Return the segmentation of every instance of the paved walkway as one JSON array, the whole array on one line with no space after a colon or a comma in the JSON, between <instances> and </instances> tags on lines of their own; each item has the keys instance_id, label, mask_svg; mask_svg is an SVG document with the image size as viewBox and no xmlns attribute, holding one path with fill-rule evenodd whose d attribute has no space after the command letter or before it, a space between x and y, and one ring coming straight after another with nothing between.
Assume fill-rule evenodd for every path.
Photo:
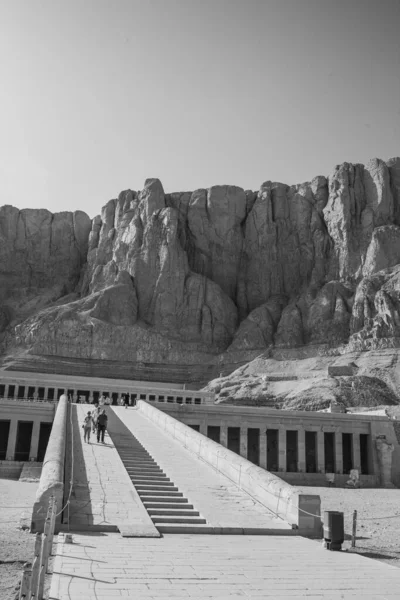
<instances>
[{"instance_id":1,"label":"paved walkway","mask_svg":"<svg viewBox=\"0 0 400 600\"><path fill-rule=\"evenodd\" d=\"M219 600L276 598L283 599L309 598L313 600L348 600L353 599L398 600L400 587L400 570L360 556L324 550L321 544L301 537L270 536L168 535L158 539L125 539L116 534L75 534L71 545L59 541L49 600L106 600L125 597L141 600L160 599L186 599L190 598Z\"/></svg>"},{"instance_id":2,"label":"paved walkway","mask_svg":"<svg viewBox=\"0 0 400 600\"><path fill-rule=\"evenodd\" d=\"M117 415L143 445L162 469L207 521L208 525L215 527L222 527L227 530L238 527L249 530L265 530L291 532L290 526L276 516L246 493L240 489L225 476L215 471L212 467L201 460L153 423L136 408L111 407Z\"/></svg>"}]
</instances>

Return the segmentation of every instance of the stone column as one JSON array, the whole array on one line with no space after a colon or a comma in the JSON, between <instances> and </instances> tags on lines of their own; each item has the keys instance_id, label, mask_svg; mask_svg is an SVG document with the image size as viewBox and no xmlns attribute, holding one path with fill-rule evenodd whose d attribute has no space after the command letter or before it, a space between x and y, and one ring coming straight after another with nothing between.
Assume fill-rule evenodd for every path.
<instances>
[{"instance_id":1,"label":"stone column","mask_svg":"<svg viewBox=\"0 0 400 600\"><path fill-rule=\"evenodd\" d=\"M35 420L33 424L32 434L31 439L31 444L30 448L29 459L34 458L37 460L38 448L39 441L40 425L40 421L36 420Z\"/></svg>"},{"instance_id":2,"label":"stone column","mask_svg":"<svg viewBox=\"0 0 400 600\"><path fill-rule=\"evenodd\" d=\"M4 398L7 398L8 396L9 385L7 384L5 385L4 394Z\"/></svg>"},{"instance_id":3,"label":"stone column","mask_svg":"<svg viewBox=\"0 0 400 600\"><path fill-rule=\"evenodd\" d=\"M8 440L6 456L7 460L14 460L15 448L16 444L17 432L18 422L16 418L11 420Z\"/></svg>"},{"instance_id":4,"label":"stone column","mask_svg":"<svg viewBox=\"0 0 400 600\"><path fill-rule=\"evenodd\" d=\"M337 430L335 432L335 472L339 474L343 474L343 454L342 435L341 431Z\"/></svg>"},{"instance_id":5,"label":"stone column","mask_svg":"<svg viewBox=\"0 0 400 600\"><path fill-rule=\"evenodd\" d=\"M266 469L267 467L267 441L266 430L260 427L260 467Z\"/></svg>"},{"instance_id":6,"label":"stone column","mask_svg":"<svg viewBox=\"0 0 400 600\"><path fill-rule=\"evenodd\" d=\"M247 459L248 448L247 431L248 427L240 427L240 454L243 458Z\"/></svg>"},{"instance_id":7,"label":"stone column","mask_svg":"<svg viewBox=\"0 0 400 600\"><path fill-rule=\"evenodd\" d=\"M74 389L73 392L72 398L72 402L76 403L78 395L77 392L78 391Z\"/></svg>"},{"instance_id":8,"label":"stone column","mask_svg":"<svg viewBox=\"0 0 400 600\"><path fill-rule=\"evenodd\" d=\"M318 431L317 434L317 471L320 473L325 473L325 461L324 436L324 432L322 431Z\"/></svg>"},{"instance_id":9,"label":"stone column","mask_svg":"<svg viewBox=\"0 0 400 600\"><path fill-rule=\"evenodd\" d=\"M379 467L380 483L382 487L393 488L394 486L391 480L392 454L394 450L394 444L388 443L386 439L386 435L381 437L377 437L375 441L377 451Z\"/></svg>"},{"instance_id":10,"label":"stone column","mask_svg":"<svg viewBox=\"0 0 400 600\"><path fill-rule=\"evenodd\" d=\"M200 425L199 432L203 435L207 437L207 425L204 419L200 422Z\"/></svg>"},{"instance_id":11,"label":"stone column","mask_svg":"<svg viewBox=\"0 0 400 600\"><path fill-rule=\"evenodd\" d=\"M286 472L287 468L287 454L286 449L287 451L286 438L286 429L280 426L278 433L278 470Z\"/></svg>"},{"instance_id":12,"label":"stone column","mask_svg":"<svg viewBox=\"0 0 400 600\"><path fill-rule=\"evenodd\" d=\"M228 438L227 431L227 427L225 424L221 424L220 429L220 444L227 448L227 442Z\"/></svg>"},{"instance_id":13,"label":"stone column","mask_svg":"<svg viewBox=\"0 0 400 600\"><path fill-rule=\"evenodd\" d=\"M298 463L297 467L299 472L306 472L306 458L305 435L305 431L303 427L298 431Z\"/></svg>"},{"instance_id":14,"label":"stone column","mask_svg":"<svg viewBox=\"0 0 400 600\"><path fill-rule=\"evenodd\" d=\"M360 444L360 437L359 433L353 433L353 442L352 446L353 452L353 469L357 469L360 475L361 475L361 465Z\"/></svg>"}]
</instances>

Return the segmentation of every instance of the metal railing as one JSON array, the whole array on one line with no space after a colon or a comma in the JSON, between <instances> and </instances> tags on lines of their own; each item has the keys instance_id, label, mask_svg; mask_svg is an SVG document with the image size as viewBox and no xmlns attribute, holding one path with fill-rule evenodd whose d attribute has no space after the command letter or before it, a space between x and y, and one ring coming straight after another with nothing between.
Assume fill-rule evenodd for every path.
<instances>
[{"instance_id":1,"label":"metal railing","mask_svg":"<svg viewBox=\"0 0 400 600\"><path fill-rule=\"evenodd\" d=\"M36 534L34 554L34 560L30 567L29 563L25 563L19 596L19 600L42 600L43 594L45 577L47 570L49 557L52 553L53 540L55 527L56 513L57 508L55 499L52 495L49 500L49 505L44 526L44 532Z\"/></svg>"}]
</instances>

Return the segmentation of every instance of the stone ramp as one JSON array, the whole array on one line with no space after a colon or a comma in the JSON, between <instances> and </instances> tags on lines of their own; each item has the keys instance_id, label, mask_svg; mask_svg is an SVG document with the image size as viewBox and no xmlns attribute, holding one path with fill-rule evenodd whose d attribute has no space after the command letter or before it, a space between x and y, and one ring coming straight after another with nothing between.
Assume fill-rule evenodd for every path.
<instances>
[{"instance_id":1,"label":"stone ramp","mask_svg":"<svg viewBox=\"0 0 400 600\"><path fill-rule=\"evenodd\" d=\"M112 407L111 409L147 450L158 465L168 476L188 500L206 520L209 533L279 535L295 535L296 531L238 487L225 476L217 472L209 465L202 461L169 436L135 408ZM188 531L176 524L174 533ZM205 528L203 524L199 529Z\"/></svg>"},{"instance_id":2,"label":"stone ramp","mask_svg":"<svg viewBox=\"0 0 400 600\"><path fill-rule=\"evenodd\" d=\"M93 409L88 405L72 405L72 432L73 436L67 448L68 459L73 459L73 483L69 506L64 512L63 529L74 531L119 531L140 537L160 535L154 526L137 493L131 482L119 456L108 435L106 435L104 444L97 442L96 435L92 433L90 443L84 443L82 424L87 411ZM69 493L69 486L65 485L65 503L68 499ZM71 449L73 445L73 456Z\"/></svg>"},{"instance_id":3,"label":"stone ramp","mask_svg":"<svg viewBox=\"0 0 400 600\"><path fill-rule=\"evenodd\" d=\"M343 552L330 552L323 549L320 543L299 537L252 536L168 535L158 539L126 539L111 533L107 534L73 534L73 544L58 542L49 598L53 600L107 600L123 597L144 600L175 599L228 600L243 598L247 600L312 598L319 600L399 600L400 570L374 560Z\"/></svg>"},{"instance_id":4,"label":"stone ramp","mask_svg":"<svg viewBox=\"0 0 400 600\"><path fill-rule=\"evenodd\" d=\"M146 450L113 412L109 412L108 431L127 472L143 504L159 533L180 531L183 526L186 532L189 532L198 527L202 533L210 533L206 521L194 507L188 501L170 479Z\"/></svg>"}]
</instances>

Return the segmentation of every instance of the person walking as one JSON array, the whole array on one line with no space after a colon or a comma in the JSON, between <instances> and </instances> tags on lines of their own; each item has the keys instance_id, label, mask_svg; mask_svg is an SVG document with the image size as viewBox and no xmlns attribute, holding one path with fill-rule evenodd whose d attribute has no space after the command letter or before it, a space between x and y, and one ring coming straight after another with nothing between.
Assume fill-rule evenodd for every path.
<instances>
[{"instance_id":1,"label":"person walking","mask_svg":"<svg viewBox=\"0 0 400 600\"><path fill-rule=\"evenodd\" d=\"M96 402L94 410L92 414L93 424L93 432L94 434L97 429L97 420L101 410L98 404Z\"/></svg>"},{"instance_id":2,"label":"person walking","mask_svg":"<svg viewBox=\"0 0 400 600\"><path fill-rule=\"evenodd\" d=\"M102 409L97 419L97 442L101 442L104 443L104 437L107 425L108 419L105 409Z\"/></svg>"},{"instance_id":3,"label":"person walking","mask_svg":"<svg viewBox=\"0 0 400 600\"><path fill-rule=\"evenodd\" d=\"M84 420L84 422L82 426L84 430L84 440L85 442L90 443L90 436L93 424L93 419L90 411L89 410Z\"/></svg>"}]
</instances>

